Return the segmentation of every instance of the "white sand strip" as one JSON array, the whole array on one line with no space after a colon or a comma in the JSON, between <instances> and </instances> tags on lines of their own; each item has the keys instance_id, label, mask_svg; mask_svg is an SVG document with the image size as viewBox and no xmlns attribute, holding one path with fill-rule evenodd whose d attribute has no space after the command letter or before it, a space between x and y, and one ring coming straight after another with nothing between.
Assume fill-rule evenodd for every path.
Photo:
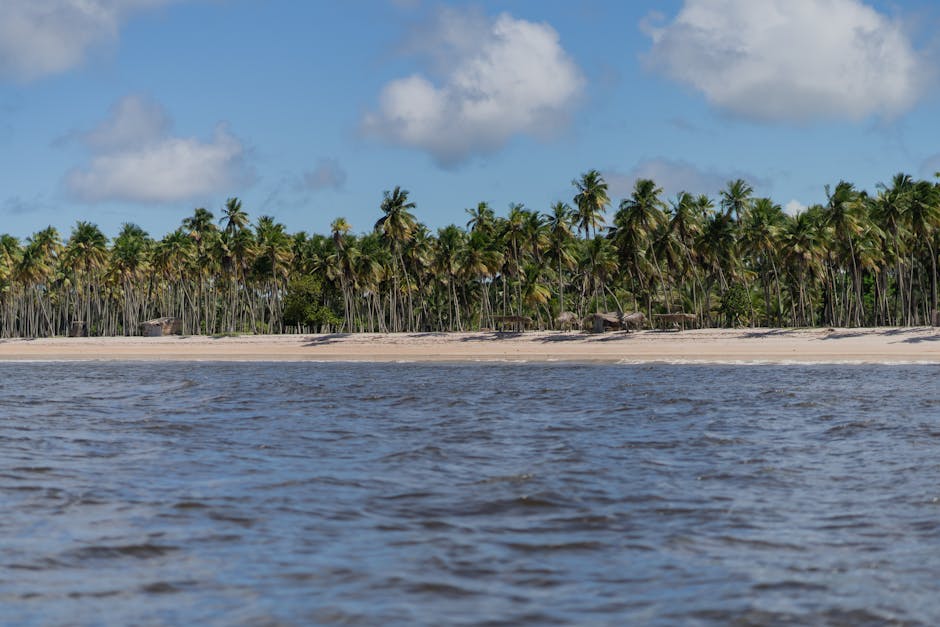
<instances>
[{"instance_id":1,"label":"white sand strip","mask_svg":"<svg viewBox=\"0 0 940 627\"><path fill-rule=\"evenodd\" d=\"M521 334L463 333L281 335L224 337L186 336L150 338L138 337L18 339L0 340L0 360L116 360L301 361L308 360L385 361L571 361L619 363L646 362L777 363L940 363L940 329L923 328L834 329L711 329L670 332L647 331L598 334L550 332L529 332Z\"/></svg>"}]
</instances>

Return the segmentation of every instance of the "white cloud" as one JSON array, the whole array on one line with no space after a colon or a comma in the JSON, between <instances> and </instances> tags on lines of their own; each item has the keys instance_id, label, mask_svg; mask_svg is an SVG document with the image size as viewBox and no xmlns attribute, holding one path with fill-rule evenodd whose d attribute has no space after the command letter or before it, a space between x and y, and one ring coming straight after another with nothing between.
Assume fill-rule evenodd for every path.
<instances>
[{"instance_id":1,"label":"white cloud","mask_svg":"<svg viewBox=\"0 0 940 627\"><path fill-rule=\"evenodd\" d=\"M334 159L320 159L314 169L303 173L300 186L304 189L314 191L318 191L324 189L332 189L337 190L342 189L347 178L347 174L338 161Z\"/></svg>"},{"instance_id":2,"label":"white cloud","mask_svg":"<svg viewBox=\"0 0 940 627\"><path fill-rule=\"evenodd\" d=\"M91 49L98 45L109 43L117 39L121 23L134 12L166 5L181 0L1 0L0 5L0 76L10 76L23 79L31 79L67 70L81 63Z\"/></svg>"},{"instance_id":3,"label":"white cloud","mask_svg":"<svg viewBox=\"0 0 940 627\"><path fill-rule=\"evenodd\" d=\"M426 53L431 60L431 71L437 75L435 81L417 73L388 83L381 92L378 110L365 116L362 125L364 132L396 144L418 148L427 152L441 165L453 166L475 155L495 152L517 133L548 137L564 124L585 82L579 69L561 46L557 32L548 25L517 19L505 13L492 20L477 13L443 10L432 27L418 36L412 50Z\"/></svg>"},{"instance_id":4,"label":"white cloud","mask_svg":"<svg viewBox=\"0 0 940 627\"><path fill-rule=\"evenodd\" d=\"M801 213L807 209L806 205L795 199L791 200L785 205L784 210L788 215L795 216Z\"/></svg>"},{"instance_id":5,"label":"white cloud","mask_svg":"<svg viewBox=\"0 0 940 627\"><path fill-rule=\"evenodd\" d=\"M871 115L894 116L910 108L924 92L931 71L923 57L914 49L900 22L884 15L859 0L686 0L676 19L662 27L644 26L654 42L647 59L652 68L703 93L710 104L737 115L764 121L806 122L821 119L863 119Z\"/></svg>"},{"instance_id":6,"label":"white cloud","mask_svg":"<svg viewBox=\"0 0 940 627\"><path fill-rule=\"evenodd\" d=\"M144 96L132 95L119 100L112 108L109 117L91 131L80 135L81 140L92 148L101 151L114 151L136 146L165 136L172 124L170 117L160 104Z\"/></svg>"},{"instance_id":7,"label":"white cloud","mask_svg":"<svg viewBox=\"0 0 940 627\"><path fill-rule=\"evenodd\" d=\"M244 150L240 142L222 125L217 126L210 140L204 141L197 138L170 136L171 121L160 105L137 96L128 96L114 106L108 119L91 131L79 136L92 153L89 164L68 173L64 185L72 195L84 201L170 202L197 198L216 192L226 191L250 178L244 163Z\"/></svg>"},{"instance_id":8,"label":"white cloud","mask_svg":"<svg viewBox=\"0 0 940 627\"><path fill-rule=\"evenodd\" d=\"M721 172L702 168L685 161L656 158L642 161L625 173L614 170L605 171L603 174L608 184L609 194L612 200L617 199L628 198L633 190L635 182L639 179L650 179L663 189L663 199L673 199L678 193L685 191L696 195L705 194L715 198L728 182L739 178L747 181L754 187L766 187L770 181L739 171Z\"/></svg>"}]
</instances>

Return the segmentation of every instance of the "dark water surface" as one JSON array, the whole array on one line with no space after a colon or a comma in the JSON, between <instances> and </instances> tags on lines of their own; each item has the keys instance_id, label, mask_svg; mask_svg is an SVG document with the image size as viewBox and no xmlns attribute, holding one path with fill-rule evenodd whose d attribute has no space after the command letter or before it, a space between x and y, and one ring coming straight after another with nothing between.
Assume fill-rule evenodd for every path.
<instances>
[{"instance_id":1,"label":"dark water surface","mask_svg":"<svg viewBox=\"0 0 940 627\"><path fill-rule=\"evenodd\" d=\"M940 624L940 368L933 366L684 366L163 363L94 363L0 364L0 621L4 624L198 624L483 625L764 624L823 625Z\"/></svg>"}]
</instances>

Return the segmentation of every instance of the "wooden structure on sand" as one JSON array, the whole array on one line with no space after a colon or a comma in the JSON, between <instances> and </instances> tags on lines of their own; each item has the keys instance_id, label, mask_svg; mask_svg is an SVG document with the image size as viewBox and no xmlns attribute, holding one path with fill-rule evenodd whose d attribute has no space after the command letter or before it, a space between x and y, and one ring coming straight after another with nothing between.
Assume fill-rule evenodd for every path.
<instances>
[{"instance_id":1,"label":"wooden structure on sand","mask_svg":"<svg viewBox=\"0 0 940 627\"><path fill-rule=\"evenodd\" d=\"M597 312L588 316L586 320L585 328L589 328L594 333L601 333L607 331L616 331L621 329L622 325L620 315L615 312Z\"/></svg>"},{"instance_id":2,"label":"wooden structure on sand","mask_svg":"<svg viewBox=\"0 0 940 627\"><path fill-rule=\"evenodd\" d=\"M597 312L587 317L584 322L584 328L589 329L595 333L601 333L607 331L625 330L629 331L632 328L640 328L646 319L643 313L637 312L629 314L625 314L617 312Z\"/></svg>"},{"instance_id":3,"label":"wooden structure on sand","mask_svg":"<svg viewBox=\"0 0 940 627\"><path fill-rule=\"evenodd\" d=\"M663 330L676 330L674 331L684 330L687 323L694 323L697 319L696 314L684 313L670 313L668 314L654 314L653 316L659 328Z\"/></svg>"},{"instance_id":4,"label":"wooden structure on sand","mask_svg":"<svg viewBox=\"0 0 940 627\"><path fill-rule=\"evenodd\" d=\"M174 317L162 317L141 323L141 335L148 337L155 337L173 335L182 335L182 319Z\"/></svg>"}]
</instances>

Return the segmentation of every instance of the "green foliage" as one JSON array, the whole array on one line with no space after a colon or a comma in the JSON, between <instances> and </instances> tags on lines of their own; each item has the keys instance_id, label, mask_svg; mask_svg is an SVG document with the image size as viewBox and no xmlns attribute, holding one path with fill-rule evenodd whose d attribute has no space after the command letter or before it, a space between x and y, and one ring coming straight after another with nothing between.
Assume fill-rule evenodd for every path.
<instances>
[{"instance_id":1,"label":"green foliage","mask_svg":"<svg viewBox=\"0 0 940 627\"><path fill-rule=\"evenodd\" d=\"M729 288L722 294L720 310L727 317L729 325L733 327L743 326L747 324L749 315L750 305L750 301L748 293L744 286L738 282L729 286Z\"/></svg>"},{"instance_id":2,"label":"green foliage","mask_svg":"<svg viewBox=\"0 0 940 627\"><path fill-rule=\"evenodd\" d=\"M342 321L336 314L323 304L321 282L311 275L305 275L294 278L290 281L284 303L284 322L289 325L314 327L315 328L325 325L339 325Z\"/></svg>"}]
</instances>

